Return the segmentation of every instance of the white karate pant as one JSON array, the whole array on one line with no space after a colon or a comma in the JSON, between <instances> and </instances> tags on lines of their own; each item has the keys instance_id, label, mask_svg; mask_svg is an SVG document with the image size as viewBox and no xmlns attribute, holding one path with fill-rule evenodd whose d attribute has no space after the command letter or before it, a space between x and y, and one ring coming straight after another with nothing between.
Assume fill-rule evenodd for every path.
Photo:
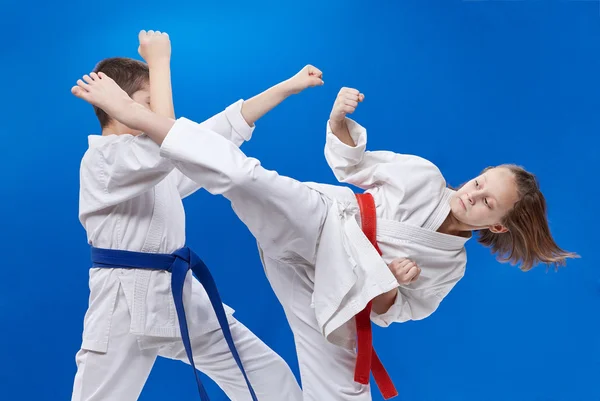
<instances>
[{"instance_id":1,"label":"white karate pant","mask_svg":"<svg viewBox=\"0 0 600 401\"><path fill-rule=\"evenodd\" d=\"M137 400L149 375L157 356L178 360L189 364L181 338L151 338L130 334L130 315L123 290L119 289L111 325L107 353L100 353L81 349L76 356L77 369L71 401L133 401ZM285 361L238 321L231 319L230 329L244 367L259 401L303 400L301 390L293 374ZM245 381L232 355L220 329L199 335L194 335L194 328L191 324L189 329L195 364L198 369L213 379L232 401L250 401L251 397ZM192 371L180 379L193 388L197 388ZM194 305L185 305L186 313L193 314ZM152 347L140 347L140 342L153 343Z\"/></svg>"},{"instance_id":2,"label":"white karate pant","mask_svg":"<svg viewBox=\"0 0 600 401\"><path fill-rule=\"evenodd\" d=\"M371 401L370 386L354 382L354 369L356 361L356 352L329 343L321 333L311 303L314 286L314 266L310 263L314 258L321 230L329 209L328 201L321 194L302 183L261 167L257 160L246 157L240 149L193 124L179 125L177 135L181 135L181 130L190 129L179 138L167 138L163 144L164 156L171 157L178 169L213 194L221 194L231 202L233 210L254 236L262 249L267 277L283 308L294 335L305 401ZM187 141L184 145L179 140Z\"/></svg>"}]
</instances>

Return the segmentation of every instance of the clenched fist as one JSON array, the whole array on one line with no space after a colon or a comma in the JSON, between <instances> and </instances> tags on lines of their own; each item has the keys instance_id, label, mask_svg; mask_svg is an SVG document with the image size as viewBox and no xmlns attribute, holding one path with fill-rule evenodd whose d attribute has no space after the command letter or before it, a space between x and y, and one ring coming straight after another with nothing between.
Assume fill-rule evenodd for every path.
<instances>
[{"instance_id":1,"label":"clenched fist","mask_svg":"<svg viewBox=\"0 0 600 401\"><path fill-rule=\"evenodd\" d=\"M289 92L293 94L297 94L306 89L310 87L319 86L324 84L322 79L323 73L317 68L311 65L304 66L305 67L292 77L288 79L285 83Z\"/></svg>"},{"instance_id":2,"label":"clenched fist","mask_svg":"<svg viewBox=\"0 0 600 401\"><path fill-rule=\"evenodd\" d=\"M167 33L163 33L159 31L147 31L142 30L139 34L139 45L138 52L150 67L154 64L164 62L168 63L170 61L171 53L171 45L169 36Z\"/></svg>"},{"instance_id":3,"label":"clenched fist","mask_svg":"<svg viewBox=\"0 0 600 401\"><path fill-rule=\"evenodd\" d=\"M343 87L340 91L336 99L330 115L330 119L332 123L341 123L344 121L347 114L352 114L355 110L360 102L364 101L364 94L360 93L357 89Z\"/></svg>"},{"instance_id":4,"label":"clenched fist","mask_svg":"<svg viewBox=\"0 0 600 401\"><path fill-rule=\"evenodd\" d=\"M409 284L416 281L419 278L421 270L416 263L409 259L405 258L400 258L392 261L388 266L390 270L396 278L399 284Z\"/></svg>"}]
</instances>

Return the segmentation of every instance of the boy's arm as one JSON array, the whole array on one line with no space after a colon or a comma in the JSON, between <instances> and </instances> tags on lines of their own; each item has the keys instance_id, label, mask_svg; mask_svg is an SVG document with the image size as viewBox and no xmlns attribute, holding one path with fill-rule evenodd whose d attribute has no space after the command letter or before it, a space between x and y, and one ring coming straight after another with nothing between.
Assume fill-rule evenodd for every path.
<instances>
[{"instance_id":1,"label":"boy's arm","mask_svg":"<svg viewBox=\"0 0 600 401\"><path fill-rule=\"evenodd\" d=\"M308 65L292 77L276 85L245 101L240 100L229 106L222 112L199 124L203 128L211 130L224 137L239 147L245 141L250 139L254 129L254 123L292 94L296 94L307 88L323 84L321 71L312 66ZM178 187L181 197L184 198L190 195L201 187L181 173L178 183Z\"/></svg>"},{"instance_id":2,"label":"boy's arm","mask_svg":"<svg viewBox=\"0 0 600 401\"><path fill-rule=\"evenodd\" d=\"M148 65L149 71L150 107L153 112L159 115L170 118L175 119L174 105L173 100L170 63L171 59L171 45L168 33L157 31L146 31L142 30L139 34L139 45L138 52ZM197 190L199 186L176 169L172 170L175 175L178 191L182 198L188 196ZM231 132L231 124L222 124L228 120L222 116L219 120L218 115L213 117L214 121L214 128L225 125L221 130L225 135Z\"/></svg>"},{"instance_id":3,"label":"boy's arm","mask_svg":"<svg viewBox=\"0 0 600 401\"><path fill-rule=\"evenodd\" d=\"M274 86L244 102L242 109L242 114L248 125L253 126L255 122L291 95L299 93L309 87L323 85L322 72L318 69L310 65L308 65L292 77Z\"/></svg>"},{"instance_id":4,"label":"boy's arm","mask_svg":"<svg viewBox=\"0 0 600 401\"><path fill-rule=\"evenodd\" d=\"M174 119L175 117L172 92L170 64L171 54L171 46L170 39L167 33L162 33L159 31L149 31L147 32L142 30L139 34L139 45L138 52L144 59L148 65L149 69L150 103L151 110L157 114Z\"/></svg>"},{"instance_id":5,"label":"boy's arm","mask_svg":"<svg viewBox=\"0 0 600 401\"><path fill-rule=\"evenodd\" d=\"M250 139L254 129L254 123L292 94L296 94L309 87L323 84L321 71L312 66L308 65L292 77L278 84L247 100L239 100L224 110L200 124L201 127L215 132L229 140L237 146Z\"/></svg>"}]
</instances>

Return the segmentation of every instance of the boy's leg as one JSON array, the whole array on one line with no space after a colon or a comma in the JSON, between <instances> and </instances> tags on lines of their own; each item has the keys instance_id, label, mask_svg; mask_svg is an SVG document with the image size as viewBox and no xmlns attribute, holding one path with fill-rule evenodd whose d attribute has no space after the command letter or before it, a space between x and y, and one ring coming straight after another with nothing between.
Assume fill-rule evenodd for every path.
<instances>
[{"instance_id":1,"label":"boy's leg","mask_svg":"<svg viewBox=\"0 0 600 401\"><path fill-rule=\"evenodd\" d=\"M136 336L130 334L130 316L122 289L119 289L111 325L107 353L102 353L81 349L76 355L77 371L74 382L72 401L106 401L110 400L129 401L136 401L139 396L156 359L158 351L157 349L140 350Z\"/></svg>"},{"instance_id":2,"label":"boy's leg","mask_svg":"<svg viewBox=\"0 0 600 401\"><path fill-rule=\"evenodd\" d=\"M265 270L270 283L284 310L293 333L297 352L304 397L303 401L320 401L325 400L348 401L371 401L370 386L360 384L354 381L354 370L356 362L356 350L343 348L328 342L319 329L314 310L311 306L312 300L313 285L307 272L312 268L308 266L287 264L264 257Z\"/></svg>"},{"instance_id":3,"label":"boy's leg","mask_svg":"<svg viewBox=\"0 0 600 401\"><path fill-rule=\"evenodd\" d=\"M284 360L241 323L231 317L229 327L244 368L258 399L262 401L302 401L302 392L292 371ZM189 329L196 368L207 375L218 384L232 401L251 401L251 396L243 376L231 353L221 329L195 336L194 333L202 332L198 326L202 323L188 318ZM158 355L168 358L180 360L189 364L183 344L180 339L173 342L171 346L162 348ZM192 284L193 295L192 300L200 298L201 284L193 279ZM194 308L207 307L194 302L184 306L189 317L194 314Z\"/></svg>"},{"instance_id":4,"label":"boy's leg","mask_svg":"<svg viewBox=\"0 0 600 401\"><path fill-rule=\"evenodd\" d=\"M302 401L302 392L296 379L286 362L243 325L237 321L232 321L229 326L244 368L259 401L278 401L282 400L297 401ZM233 401L248 401L252 400L250 393L243 376L231 353L221 330L219 329L212 332L206 333L201 336L191 337L194 359L197 369L212 379L225 393ZM183 344L178 342L160 352L160 356L189 363Z\"/></svg>"}]
</instances>

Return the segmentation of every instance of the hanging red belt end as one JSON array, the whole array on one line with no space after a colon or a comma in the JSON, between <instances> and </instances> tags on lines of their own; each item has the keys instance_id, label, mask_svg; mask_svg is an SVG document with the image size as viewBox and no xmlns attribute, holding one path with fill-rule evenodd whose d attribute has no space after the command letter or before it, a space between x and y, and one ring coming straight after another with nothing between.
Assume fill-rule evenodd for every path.
<instances>
[{"instance_id":1,"label":"hanging red belt end","mask_svg":"<svg viewBox=\"0 0 600 401\"><path fill-rule=\"evenodd\" d=\"M370 317L371 305L370 301L365 309L356 315L355 319L357 332L357 356L354 379L357 382L365 385L369 384L372 362L372 335Z\"/></svg>"},{"instance_id":2,"label":"hanging red belt end","mask_svg":"<svg viewBox=\"0 0 600 401\"><path fill-rule=\"evenodd\" d=\"M357 332L357 357L354 381L364 385L369 385L370 373L372 372L375 381L384 399L390 399L397 396L398 393L390 377L377 355L372 345L372 330L370 318L372 304L370 301L362 312L356 315L355 319ZM376 239L376 210L374 201L372 195L368 193L356 196L360 208L362 225L363 231L371 243L381 256L382 253L378 246Z\"/></svg>"},{"instance_id":3,"label":"hanging red belt end","mask_svg":"<svg viewBox=\"0 0 600 401\"><path fill-rule=\"evenodd\" d=\"M390 399L399 395L389 375L374 350L373 349L372 362L372 370L373 376L380 391L384 399Z\"/></svg>"}]
</instances>

